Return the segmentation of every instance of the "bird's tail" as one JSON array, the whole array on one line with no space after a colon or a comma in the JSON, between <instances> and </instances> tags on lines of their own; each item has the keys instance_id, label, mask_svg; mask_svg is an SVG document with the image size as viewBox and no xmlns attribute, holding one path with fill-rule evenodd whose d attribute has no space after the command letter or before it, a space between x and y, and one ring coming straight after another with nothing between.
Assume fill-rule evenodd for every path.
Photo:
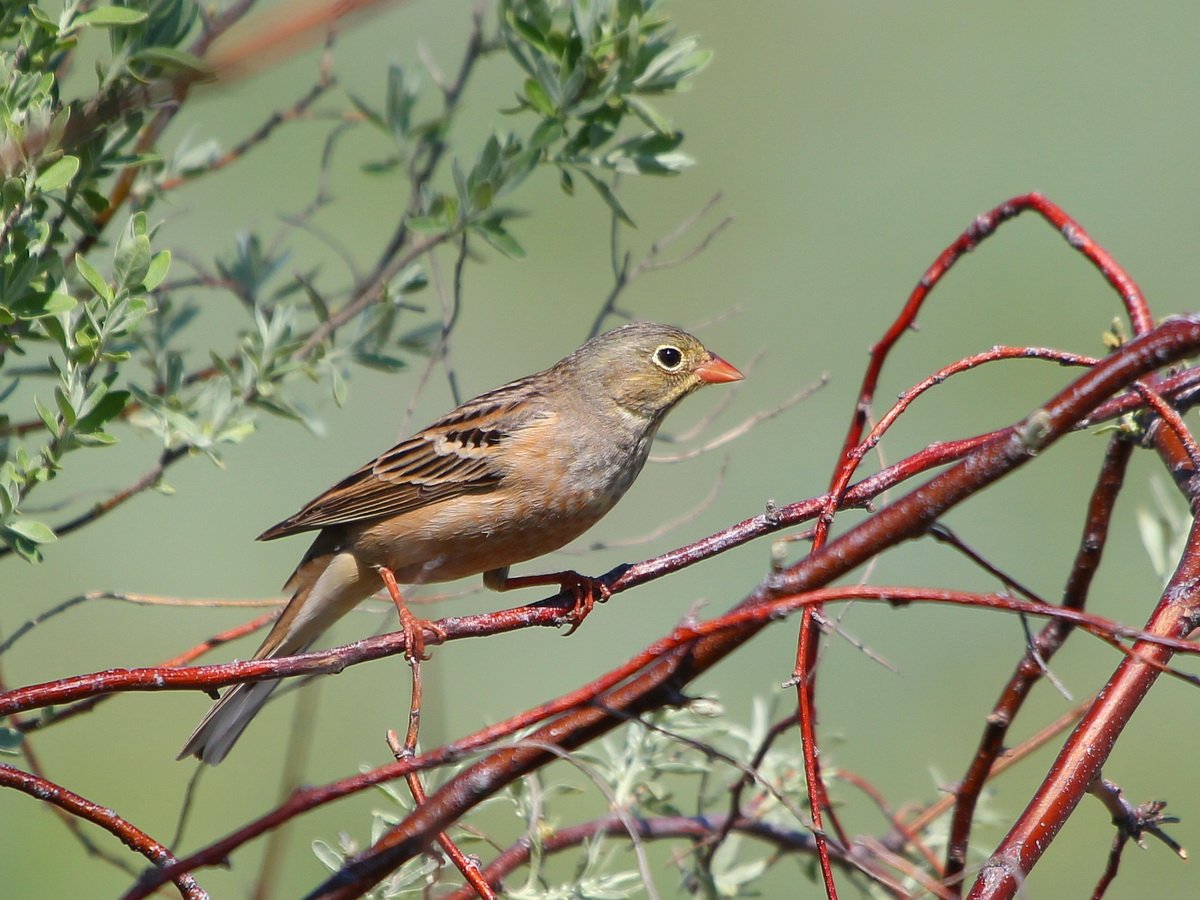
<instances>
[{"instance_id":1,"label":"bird's tail","mask_svg":"<svg viewBox=\"0 0 1200 900\"><path fill-rule=\"evenodd\" d=\"M266 659L301 653L325 630L379 586L379 578L348 553L307 556L284 587L295 592L253 659ZM196 727L179 754L179 759L194 755L203 762L215 765L223 760L250 722L280 683L281 678L264 681L237 684L228 689Z\"/></svg>"}]
</instances>

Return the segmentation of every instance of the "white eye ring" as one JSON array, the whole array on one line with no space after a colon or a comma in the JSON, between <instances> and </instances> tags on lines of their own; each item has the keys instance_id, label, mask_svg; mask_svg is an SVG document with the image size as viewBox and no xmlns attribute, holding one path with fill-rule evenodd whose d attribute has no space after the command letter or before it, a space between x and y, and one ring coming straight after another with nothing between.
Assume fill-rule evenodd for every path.
<instances>
[{"instance_id":1,"label":"white eye ring","mask_svg":"<svg viewBox=\"0 0 1200 900\"><path fill-rule=\"evenodd\" d=\"M654 363L667 372L676 372L680 367L683 360L683 356L682 352L677 346L666 344L658 347L654 352L652 359Z\"/></svg>"}]
</instances>

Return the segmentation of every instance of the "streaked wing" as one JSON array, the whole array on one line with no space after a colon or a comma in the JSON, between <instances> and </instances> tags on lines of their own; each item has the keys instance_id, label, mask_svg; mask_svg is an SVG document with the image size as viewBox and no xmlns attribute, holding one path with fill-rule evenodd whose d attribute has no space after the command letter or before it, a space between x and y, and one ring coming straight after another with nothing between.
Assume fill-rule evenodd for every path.
<instances>
[{"instance_id":1,"label":"streaked wing","mask_svg":"<svg viewBox=\"0 0 1200 900\"><path fill-rule=\"evenodd\" d=\"M390 517L457 496L493 490L500 484L505 474L496 457L504 442L541 415L531 410L540 394L530 383L531 379L521 379L465 403L413 437L393 447L307 504L297 513L265 531L258 539L266 540L337 525Z\"/></svg>"}]
</instances>

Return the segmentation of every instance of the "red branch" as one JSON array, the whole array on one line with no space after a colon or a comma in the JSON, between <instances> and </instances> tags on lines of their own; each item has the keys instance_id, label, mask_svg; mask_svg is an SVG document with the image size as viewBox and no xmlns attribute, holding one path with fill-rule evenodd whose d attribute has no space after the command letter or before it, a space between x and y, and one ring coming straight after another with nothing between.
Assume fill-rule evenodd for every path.
<instances>
[{"instance_id":1,"label":"red branch","mask_svg":"<svg viewBox=\"0 0 1200 900\"><path fill-rule=\"evenodd\" d=\"M1008 729L1035 685L1040 681L1050 660L1069 635L1074 624L1065 619L1057 618L1046 624L1018 664L987 719L987 725L972 763L959 788L947 846L946 877L957 887L966 863L969 834L977 802L994 765L1004 751ZM1108 529L1116 499L1122 486L1133 448L1129 441L1114 438L1109 444L1097 483L1091 498L1083 534L1072 570L1063 594L1063 608L1082 610L1107 540Z\"/></svg>"},{"instance_id":2,"label":"red branch","mask_svg":"<svg viewBox=\"0 0 1200 900\"><path fill-rule=\"evenodd\" d=\"M800 724L815 828L812 834L830 896L836 896L832 865L851 846L828 806L818 760L814 675L820 634L809 611L849 596L893 603L936 602L966 604L1053 619L1036 639L998 703L996 729L989 727L960 796L946 873L960 871L973 804L1021 700L1071 627L1076 625L1116 645L1126 655L1107 686L1066 745L1048 778L974 886L971 897L1011 896L1090 786L1133 710L1161 673L1176 653L1197 653L1200 645L1184 639L1200 622L1191 586L1200 573L1200 535L1191 534L1188 553L1144 631L1119 625L1082 611L1130 447L1128 432L1111 441L1061 606L1000 595L890 587L827 587L888 548L925 534L945 513L1046 450L1071 431L1135 411L1151 423L1146 433L1187 495L1194 500L1200 450L1176 410L1196 403L1200 369L1160 375L1172 363L1200 352L1200 316L1169 319L1152 329L1147 304L1133 280L1060 209L1038 194L1016 198L981 217L937 258L873 352L829 493L768 511L678 550L608 573L602 580L614 594L673 572L780 529L818 518L814 549L805 559L766 580L731 612L707 622L682 626L592 683L441 748L316 788L297 791L284 804L185 859L151 871L126 896L140 897L198 867L219 864L236 848L304 812L369 787L482 753L487 754L447 782L369 849L350 861L312 896L357 897L415 854L470 809L517 779L650 710L681 703L687 686L777 618L804 609L797 653ZM948 365L907 392L863 440L884 359L915 318L928 293L960 257L1005 221L1026 210L1036 211L1092 262L1118 292L1138 336L1101 361L1041 348L996 348ZM916 397L949 376L989 361L1031 356L1091 368L1015 426L929 447L849 488L849 481L869 449ZM342 670L345 666L404 651L403 636L395 633L295 657L183 669L153 668L101 672L0 693L0 715L126 690L211 689L242 681ZM561 625L568 597L524 607L437 622L447 639L491 635L518 628ZM948 463L951 467L831 541L827 536L836 509L867 504L889 488ZM519 744L497 747L495 743L531 726L538 729ZM724 833L736 820L709 829Z\"/></svg>"},{"instance_id":3,"label":"red branch","mask_svg":"<svg viewBox=\"0 0 1200 900\"><path fill-rule=\"evenodd\" d=\"M742 606L818 588L850 571L883 550L918 535L951 508L1043 452L1106 399L1144 375L1200 350L1200 317L1171 318L1146 335L1130 342L1015 426L1002 431L963 461L869 518L781 575L770 578ZM429 836L509 782L553 760L553 755L534 747L504 749L466 769L430 797L429 801L318 889L314 896L340 898L357 896L422 849ZM751 625L702 639L668 655L604 697L604 707L572 710L531 735L529 741L551 743L569 751L620 725L625 715L677 701L679 689L751 638L761 626Z\"/></svg>"},{"instance_id":4,"label":"red branch","mask_svg":"<svg viewBox=\"0 0 1200 900\"><path fill-rule=\"evenodd\" d=\"M443 747L320 787L298 791L282 806L178 863L179 871L223 863L231 851L297 815L378 785L402 778L415 771L421 771L456 762L538 722L603 699L603 706L612 706L608 690L670 654L689 648L701 639L744 633L748 627L759 627L804 607L848 600L883 602L895 605L933 603L969 606L1069 621L1099 635L1129 639L1151 639L1142 633L1098 616L1003 595L886 586L850 585L820 589L742 606L710 622L678 626L672 634L655 642L629 661L589 685ZM1177 652L1200 653L1200 644L1184 640L1152 638ZM139 889L127 895L127 900L148 895L142 891L163 882L155 872Z\"/></svg>"},{"instance_id":5,"label":"red branch","mask_svg":"<svg viewBox=\"0 0 1200 900\"><path fill-rule=\"evenodd\" d=\"M605 697L605 703L669 703L674 694L661 679L674 673L685 681L712 665L750 636L778 610L753 610L753 605L803 590L806 578L827 580L846 572L885 542L891 543L913 535L952 503L971 492L972 486L960 482L964 471L985 473L984 482L998 477L1050 442L1050 435L1038 440L1045 426L1059 436L1085 416L1104 409L1108 415L1134 408L1142 401L1137 396L1103 404L1103 398L1158 365L1195 351L1200 344L1200 328L1194 320L1171 320L1146 339L1135 341L1095 368L1019 427L957 444L935 446L917 455L928 465L971 454L971 461L941 475L911 497L891 506L759 591L736 613L747 617L731 630L690 638L672 653L660 644L614 672L607 684L617 684L657 658L653 683L641 676L620 692ZM118 689L160 690L220 686L249 678L302 673L324 668L333 672L354 661L396 653L404 648L397 636L389 635L358 642L337 650L267 662L255 661L182 670L120 670L10 692L0 697L0 712L13 712ZM405 772L462 758L463 753L482 748L511 731L495 727L412 761L402 761L371 773L296 794L280 808L181 863L178 871L221 861L230 850L299 813L362 788L402 776ZM712 537L612 576L612 584L622 589L659 576L814 514L823 505L820 497L761 515ZM469 636L533 624L554 625L562 611L550 606L533 606L473 617L454 617L438 623L449 632ZM915 473L910 460L858 485L845 499L861 503L893 481ZM513 719L506 726L522 728L579 706L584 694L577 692ZM911 534L891 520L906 503L908 516L916 516ZM463 810L448 808L441 791L426 804L453 818ZM554 733L586 740L589 734L573 722ZM1182 390L1195 381L1182 375L1165 383ZM930 497L938 497L938 504L917 512ZM162 881L152 872L145 890ZM844 546L855 547L855 556L843 555ZM624 719L615 718L604 725L611 728ZM977 462L989 460L988 466L980 470ZM947 493L947 478L956 485Z\"/></svg>"},{"instance_id":6,"label":"red branch","mask_svg":"<svg viewBox=\"0 0 1200 900\"><path fill-rule=\"evenodd\" d=\"M1058 755L1042 785L980 873L968 896L974 900L1014 897L1028 875L1097 777L1122 731L1172 655L1170 647L1146 641L1134 645L1134 655L1126 658L1113 674ZM1181 638L1195 630L1200 621L1200 599L1195 588L1200 582L1200 523L1194 523L1182 559L1150 619L1146 631L1168 638Z\"/></svg>"},{"instance_id":7,"label":"red branch","mask_svg":"<svg viewBox=\"0 0 1200 900\"><path fill-rule=\"evenodd\" d=\"M1059 206L1037 192L1016 197L977 217L967 229L941 253L920 279L897 318L872 350L838 463L831 479L827 505L817 522L813 545L816 550L824 546L835 513L863 455L856 451L869 417L882 369L891 349L914 324L921 307L931 291L962 256L971 251L1003 223L1030 209L1060 231L1070 245L1095 265L1120 296L1136 335L1150 330L1153 320L1141 289L1108 252L1094 242L1084 229ZM815 619L818 609L806 611L800 624L794 678L797 686L807 788L818 833L818 849L827 895L832 900L837 896L828 855L820 830L823 810L832 816L820 769L816 725L816 665L821 635Z\"/></svg>"},{"instance_id":8,"label":"red branch","mask_svg":"<svg viewBox=\"0 0 1200 900\"><path fill-rule=\"evenodd\" d=\"M0 786L16 789L40 801L49 803L73 815L97 825L121 840L126 846L145 857L154 866L161 867L175 863L176 859L167 848L110 809L103 807L45 779L5 764L0 764ZM178 887L181 895L188 900L207 900L208 895L189 873L179 872L164 879L162 883L170 880Z\"/></svg>"}]
</instances>

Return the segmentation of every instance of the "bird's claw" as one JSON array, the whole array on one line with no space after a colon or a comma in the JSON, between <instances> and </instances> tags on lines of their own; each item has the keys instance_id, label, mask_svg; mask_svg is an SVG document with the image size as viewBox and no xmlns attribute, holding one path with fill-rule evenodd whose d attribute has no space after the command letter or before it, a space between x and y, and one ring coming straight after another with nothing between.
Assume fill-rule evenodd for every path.
<instances>
[{"instance_id":1,"label":"bird's claw","mask_svg":"<svg viewBox=\"0 0 1200 900\"><path fill-rule=\"evenodd\" d=\"M402 623L402 630L405 640L405 658L411 663L415 661L424 661L431 658L425 649L427 641L426 631L432 638L433 643L438 644L444 643L447 639L446 631L429 620L412 617Z\"/></svg>"},{"instance_id":2,"label":"bird's claw","mask_svg":"<svg viewBox=\"0 0 1200 900\"><path fill-rule=\"evenodd\" d=\"M570 636L577 630L592 610L597 602L606 602L612 595L611 588L602 580L572 572L567 574L573 577L563 581L562 588L571 592L574 602L570 612L564 615L563 619L570 627L564 636Z\"/></svg>"}]
</instances>

